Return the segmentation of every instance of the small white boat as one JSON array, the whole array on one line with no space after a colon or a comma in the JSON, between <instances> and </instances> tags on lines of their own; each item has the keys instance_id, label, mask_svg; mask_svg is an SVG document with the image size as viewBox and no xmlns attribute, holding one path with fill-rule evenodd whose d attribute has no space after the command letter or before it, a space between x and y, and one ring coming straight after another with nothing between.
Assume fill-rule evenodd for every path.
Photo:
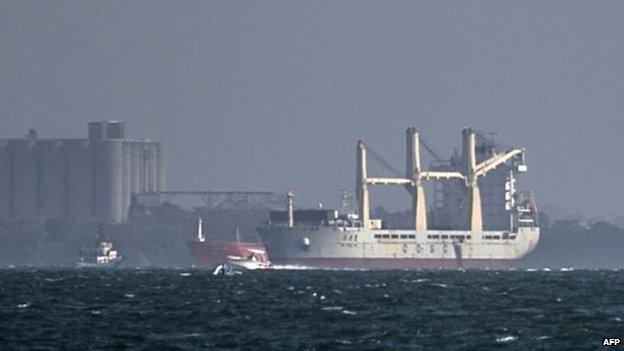
<instances>
[{"instance_id":1,"label":"small white boat","mask_svg":"<svg viewBox=\"0 0 624 351\"><path fill-rule=\"evenodd\" d=\"M242 274L242 272L238 271L232 267L226 264L222 264L222 265L217 266L214 272L213 271L213 275L219 275L230 276L238 274Z\"/></svg>"},{"instance_id":2,"label":"small white boat","mask_svg":"<svg viewBox=\"0 0 624 351\"><path fill-rule=\"evenodd\" d=\"M247 257L233 256L227 256L227 264L231 266L236 269L250 270L263 269L267 269L271 268L271 264L268 258L267 253L263 250L253 249L249 249L249 254Z\"/></svg>"},{"instance_id":3,"label":"small white boat","mask_svg":"<svg viewBox=\"0 0 624 351\"><path fill-rule=\"evenodd\" d=\"M76 267L81 268L110 268L117 267L123 260L123 256L118 253L113 247L112 243L107 241L100 241L92 250L81 250L81 257L76 263Z\"/></svg>"}]
</instances>

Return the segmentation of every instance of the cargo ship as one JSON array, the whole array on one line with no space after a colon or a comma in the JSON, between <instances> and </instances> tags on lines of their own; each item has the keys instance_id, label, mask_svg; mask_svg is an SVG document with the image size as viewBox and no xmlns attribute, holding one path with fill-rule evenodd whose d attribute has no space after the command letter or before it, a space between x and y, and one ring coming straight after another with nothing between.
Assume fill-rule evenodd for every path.
<instances>
[{"instance_id":1,"label":"cargo ship","mask_svg":"<svg viewBox=\"0 0 624 351\"><path fill-rule=\"evenodd\" d=\"M268 262L266 255L266 249L264 243L242 242L240 238L240 233L236 227L236 237L235 241L216 240L208 240L203 233L201 217L198 221L198 228L196 237L191 241L187 242L192 254L196 261L197 266L205 268L213 269L220 265L227 263L234 257L239 257L243 258L252 257L256 257L258 252L264 252L263 258Z\"/></svg>"},{"instance_id":2,"label":"cargo ship","mask_svg":"<svg viewBox=\"0 0 624 351\"><path fill-rule=\"evenodd\" d=\"M357 145L356 195L359 213L341 214L334 210L293 210L293 193L287 194L285 211L274 211L266 225L258 229L274 265L293 265L314 268L347 269L454 269L460 268L493 269L508 268L535 248L540 238L537 209L532 194L517 191L515 187L516 172L526 172L524 161L524 150L512 148L478 159L474 131L467 128L462 133L463 160L461 169L435 170L427 171L420 169L420 136L413 127L407 130L407 156L405 177L383 178L369 176L367 170L367 147L361 140ZM467 228L443 229L428 227L424 185L425 181L445 182L456 181L466 198L465 221ZM408 190L411 200L411 224L409 229L389 229L378 219L370 218L369 199L369 187L377 185L392 185L401 186ZM504 184L505 211L508 215L508 227L501 230L485 230L483 224L480 187L486 175L504 163L510 171Z\"/></svg>"}]
</instances>

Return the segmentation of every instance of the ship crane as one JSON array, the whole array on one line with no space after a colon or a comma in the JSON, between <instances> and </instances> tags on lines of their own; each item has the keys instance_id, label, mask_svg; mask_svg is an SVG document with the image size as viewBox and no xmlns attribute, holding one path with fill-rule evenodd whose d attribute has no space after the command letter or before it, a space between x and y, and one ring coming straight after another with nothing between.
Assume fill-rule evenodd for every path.
<instances>
[{"instance_id":1,"label":"ship crane","mask_svg":"<svg viewBox=\"0 0 624 351\"><path fill-rule=\"evenodd\" d=\"M498 166L504 163L515 156L524 154L522 149L513 149L499 154L495 154L490 158L477 164L475 146L476 148L475 136L475 132L469 128L465 128L463 132L463 150L466 169L466 175L465 177L466 185L469 191L470 201L469 219L470 223L470 228L472 232L481 232L483 229L481 200L478 182L478 177L484 177L488 172L493 170Z\"/></svg>"},{"instance_id":2,"label":"ship crane","mask_svg":"<svg viewBox=\"0 0 624 351\"><path fill-rule=\"evenodd\" d=\"M420 147L419 136L414 127L406 129L407 141L406 178L394 178L368 177L367 170L366 156L367 152L366 146L362 141L358 141L357 154L356 195L357 195L359 211L363 226L366 229L370 228L370 205L368 185L399 185L411 188L412 198L413 228L417 230L427 230L425 194L423 184L423 180L459 179L466 179L461 173L457 172L427 171L423 171L421 167L419 145Z\"/></svg>"}]
</instances>

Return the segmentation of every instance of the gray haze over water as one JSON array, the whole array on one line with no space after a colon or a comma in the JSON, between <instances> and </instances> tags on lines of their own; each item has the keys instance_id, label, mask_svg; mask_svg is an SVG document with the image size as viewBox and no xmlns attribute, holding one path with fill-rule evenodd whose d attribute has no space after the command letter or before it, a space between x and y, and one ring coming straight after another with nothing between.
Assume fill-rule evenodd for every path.
<instances>
[{"instance_id":1,"label":"gray haze over water","mask_svg":"<svg viewBox=\"0 0 624 351\"><path fill-rule=\"evenodd\" d=\"M311 205L320 201L335 204L339 187L353 188L355 141L364 139L398 168L404 167L404 128L413 124L441 155L449 155L453 145L459 146L460 131L465 125L496 132L498 142L526 147L529 171L523 183L536 191L538 202L552 204L590 216L622 214L624 123L621 115L624 108L624 2L369 2L242 2L238 1L186 2L46 2L0 1L0 138L22 136L31 127L38 129L40 137L84 137L87 120L125 119L131 137L160 139L167 143L167 176L169 189L237 189L296 190L298 205ZM409 203L404 189L376 190L372 206L382 204L389 208L406 208Z\"/></svg>"}]
</instances>

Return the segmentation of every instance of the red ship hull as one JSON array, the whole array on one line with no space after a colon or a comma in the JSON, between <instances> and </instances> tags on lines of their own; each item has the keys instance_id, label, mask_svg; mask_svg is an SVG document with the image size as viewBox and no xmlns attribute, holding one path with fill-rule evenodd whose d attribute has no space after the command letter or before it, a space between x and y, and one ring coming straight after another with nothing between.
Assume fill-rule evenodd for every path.
<instances>
[{"instance_id":1,"label":"red ship hull","mask_svg":"<svg viewBox=\"0 0 624 351\"><path fill-rule=\"evenodd\" d=\"M198 266L206 268L214 268L227 262L227 256L231 256L248 257L251 252L250 250L261 250L266 251L265 245L261 243L229 242L211 242L207 241L203 242L195 241L189 241L188 244L192 254L195 258Z\"/></svg>"},{"instance_id":2,"label":"red ship hull","mask_svg":"<svg viewBox=\"0 0 624 351\"><path fill-rule=\"evenodd\" d=\"M272 257L272 264L279 266L293 266L320 269L407 269L456 269L460 268L471 269L506 269L512 267L516 260L473 259L465 259L460 262L453 259L412 259L408 258L402 259L398 258L376 259L342 258L278 258Z\"/></svg>"}]
</instances>

